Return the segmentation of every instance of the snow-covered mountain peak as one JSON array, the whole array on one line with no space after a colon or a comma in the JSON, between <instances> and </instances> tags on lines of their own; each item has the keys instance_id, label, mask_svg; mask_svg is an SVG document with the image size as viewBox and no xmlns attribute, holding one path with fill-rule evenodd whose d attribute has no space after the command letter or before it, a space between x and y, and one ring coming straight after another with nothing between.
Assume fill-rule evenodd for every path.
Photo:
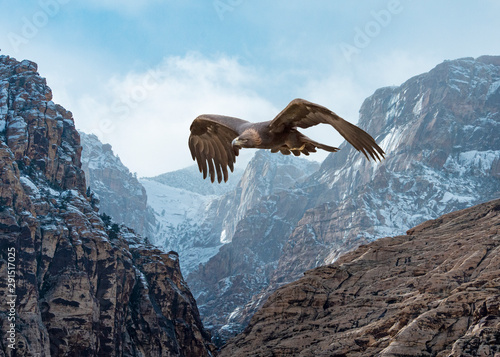
<instances>
[{"instance_id":1,"label":"snow-covered mountain peak","mask_svg":"<svg viewBox=\"0 0 500 357\"><path fill-rule=\"evenodd\" d=\"M244 171L236 167L229 177L228 182L219 184L212 184L209 179L203 179L202 175L199 171L197 165L192 165L183 169L165 173L154 177L146 178L144 179L155 181L167 186L189 191L202 195L210 196L213 195L221 195L234 189L237 185Z\"/></svg>"}]
</instances>

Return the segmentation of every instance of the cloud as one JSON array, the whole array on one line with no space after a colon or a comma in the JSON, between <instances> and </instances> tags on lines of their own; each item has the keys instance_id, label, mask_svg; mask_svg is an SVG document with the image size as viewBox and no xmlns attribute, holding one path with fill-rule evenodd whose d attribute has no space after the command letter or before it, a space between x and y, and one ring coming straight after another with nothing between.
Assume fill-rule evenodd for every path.
<instances>
[{"instance_id":1,"label":"cloud","mask_svg":"<svg viewBox=\"0 0 500 357\"><path fill-rule=\"evenodd\" d=\"M400 84L412 76L429 70L442 59L414 56L402 51L392 51L376 57L367 59L361 57L348 64L331 66L321 76L305 73L301 76L295 76L296 81L286 81L282 71L268 72L249 65L242 65L238 58L222 55L210 57L195 53L179 56L166 57L155 66L119 74L112 63L94 52L80 53L65 53L62 49L45 53L35 42L29 51L34 54L26 56L39 64L39 70L53 90L55 101L73 112L77 128L89 133L96 133L103 142L110 143L125 164L140 176L150 176L177 169L193 164L187 144L190 124L195 117L204 113L214 113L235 116L251 121L271 120L293 97L300 97L326 106L352 123L357 123L359 109L364 99L380 87ZM334 146L339 146L344 139L333 129L323 125L301 131L315 140ZM246 161L244 155L252 155L254 151L242 150L237 165L243 168ZM307 158L318 161L323 160L328 154L320 151Z\"/></svg>"},{"instance_id":2,"label":"cloud","mask_svg":"<svg viewBox=\"0 0 500 357\"><path fill-rule=\"evenodd\" d=\"M404 50L397 50L393 49L369 58L364 58L363 61L358 63L357 67L358 79L363 78L366 85L371 91L384 86L400 85L412 77L419 74L427 72L446 59L432 53L415 54Z\"/></svg>"},{"instance_id":3,"label":"cloud","mask_svg":"<svg viewBox=\"0 0 500 357\"><path fill-rule=\"evenodd\" d=\"M393 1L382 0L363 5L311 4L223 1L234 9L225 13L224 21L220 21L212 2L157 0L92 0L85 2L62 0L43 0L31 2L0 3L0 40L2 52L21 60L25 58L38 62L39 70L53 90L54 100L73 112L77 127L88 132L95 132L105 141L110 142L126 164L143 176L178 168L192 163L186 144L190 122L199 114L209 112L238 116L251 121L269 120L295 97L301 97L326 106L353 123L357 122L359 107L364 99L381 86L399 85L410 77L429 70L445 59L496 53L497 48L490 35L498 32L497 2L490 0L479 5L451 6L449 2L402 2L403 10L386 22L380 14ZM343 140L330 128L314 128L308 135L327 144L338 145ZM347 61L340 44L360 45L356 36L369 37ZM174 57L194 49L206 55L192 54ZM211 57L207 54L220 53L229 54ZM312 159L322 158L317 153ZM462 21L465 15L470 21Z\"/></svg>"},{"instance_id":4,"label":"cloud","mask_svg":"<svg viewBox=\"0 0 500 357\"><path fill-rule=\"evenodd\" d=\"M74 113L77 126L85 132L94 133L104 142L110 143L126 165L141 176L151 176L185 167L193 163L187 144L190 124L194 118L203 113L213 113L234 116L255 122L272 119L282 108L258 91L262 87L272 88L276 80L249 66L244 66L235 58L222 55L210 58L197 53L191 53L185 56L170 56L154 67L121 75L114 75L103 84L99 85L72 103L71 109ZM294 95L326 106L352 123L357 123L359 109L364 99L380 87L400 84L408 78L408 73L418 74L430 69L437 61L415 58L403 53L393 52L369 61L351 63L349 71L344 72L335 67L321 78L307 78L304 83L297 83L292 91ZM343 139L334 129L322 125L301 131L315 140L334 146L340 145ZM327 153L318 152L308 158L319 161L326 157ZM238 162L243 168L244 158L239 158Z\"/></svg>"},{"instance_id":5,"label":"cloud","mask_svg":"<svg viewBox=\"0 0 500 357\"><path fill-rule=\"evenodd\" d=\"M78 125L83 131L97 134L102 141L109 142L125 164L133 171L137 171L140 176L150 176L185 167L193 163L187 144L190 124L194 118L203 113L215 113L238 117L253 121L259 121L271 118L279 111L267 100L256 94L251 88L261 79L252 69L242 66L236 59L223 56L211 59L195 54L189 54L183 57L170 57L163 60L158 66L139 72L131 72L122 76L114 76L101 88L92 93L88 93L75 104L73 109Z\"/></svg>"}]
</instances>

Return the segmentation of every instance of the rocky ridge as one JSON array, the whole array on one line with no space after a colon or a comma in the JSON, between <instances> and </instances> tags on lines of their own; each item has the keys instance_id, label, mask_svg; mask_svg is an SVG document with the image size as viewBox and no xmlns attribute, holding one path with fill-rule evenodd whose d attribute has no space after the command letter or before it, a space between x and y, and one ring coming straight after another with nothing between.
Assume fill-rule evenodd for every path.
<instances>
[{"instance_id":1,"label":"rocky ridge","mask_svg":"<svg viewBox=\"0 0 500 357\"><path fill-rule=\"evenodd\" d=\"M199 194L203 196L221 196L235 189L239 182L244 171L236 167L226 183L223 185L213 185L210 180L204 179L200 173L197 165L194 164L183 169L165 173L154 177L146 178L155 181L169 187L176 188Z\"/></svg>"},{"instance_id":2,"label":"rocky ridge","mask_svg":"<svg viewBox=\"0 0 500 357\"><path fill-rule=\"evenodd\" d=\"M203 220L214 222L215 231L220 232L220 241L224 243L232 242L238 224L252 208L256 207L271 195L287 191L307 178L319 168L319 164L313 161L279 154L273 154L266 150L258 150L247 166L238 184L236 189L213 201L207 209L207 217Z\"/></svg>"},{"instance_id":3,"label":"rocky ridge","mask_svg":"<svg viewBox=\"0 0 500 357\"><path fill-rule=\"evenodd\" d=\"M52 94L44 79L39 76L36 64L27 60L20 62L7 56L0 56L0 274L4 277L8 276L8 252L15 251L15 296L15 350L9 347L5 339L0 342L0 356L67 356L71 355L142 356L170 355L175 356L211 356L213 350L208 333L204 330L195 301L180 272L178 254L164 253L149 244L132 230L109 220L108 216L99 216L93 194L87 195L84 173L81 169L81 152L80 139L71 113L51 101ZM3 306L0 312L0 333L5 337L11 323L8 307ZM0 300L8 301L7 279L0 279Z\"/></svg>"},{"instance_id":4,"label":"rocky ridge","mask_svg":"<svg viewBox=\"0 0 500 357\"><path fill-rule=\"evenodd\" d=\"M145 237L152 238L156 221L151 208L147 206L148 201L145 188L141 185L135 174L132 174L129 170L113 152L111 145L101 143L96 135L79 132L81 140L82 152L81 156L82 168L85 174L87 186L97 195L100 201L99 206L99 211L108 215L115 221L128 226Z\"/></svg>"},{"instance_id":5,"label":"rocky ridge","mask_svg":"<svg viewBox=\"0 0 500 357\"><path fill-rule=\"evenodd\" d=\"M304 277L275 291L252 319L245 331L232 340L222 350L219 356L392 356L448 356L496 356L500 354L500 199L445 215L409 230L406 235L380 239L342 256L333 264L307 271Z\"/></svg>"}]
</instances>

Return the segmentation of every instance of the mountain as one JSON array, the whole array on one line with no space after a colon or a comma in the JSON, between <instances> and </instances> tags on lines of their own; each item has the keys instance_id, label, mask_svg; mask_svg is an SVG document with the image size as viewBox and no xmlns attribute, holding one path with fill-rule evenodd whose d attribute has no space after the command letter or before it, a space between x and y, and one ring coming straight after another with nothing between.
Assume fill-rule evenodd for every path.
<instances>
[{"instance_id":1,"label":"mountain","mask_svg":"<svg viewBox=\"0 0 500 357\"><path fill-rule=\"evenodd\" d=\"M263 151L258 151L248 165L244 172L235 172L231 179L238 179L237 184L223 185L215 185L203 179L196 166L150 178L141 178L140 183L146 188L148 203L154 212L157 222L153 235L153 243L162 248L179 252L182 257L181 268L187 274L206 262L219 251L223 244L231 242L236 226L241 218L264 197L271 193L285 191L305 178L320 167L318 163L302 159L292 158ZM209 188L216 187L226 187L204 191L206 184Z\"/></svg>"},{"instance_id":2,"label":"mountain","mask_svg":"<svg viewBox=\"0 0 500 357\"><path fill-rule=\"evenodd\" d=\"M348 144L343 143L339 152L328 156L316 172L290 189L261 198L258 204L239 218L232 241L221 248L219 253L188 275L187 279L197 300L205 323L215 337L224 340L242 330L253 314L266 300L270 294L281 286L297 279L307 270L334 262L340 256L358 246L383 237L402 234L411 227L449 212L465 208L500 196L500 63L500 57L484 56L476 59L466 58L441 63L427 73L411 78L400 86L379 89L362 104L358 125L372 135L387 153L386 159L379 163L370 162Z\"/></svg>"},{"instance_id":3,"label":"mountain","mask_svg":"<svg viewBox=\"0 0 500 357\"><path fill-rule=\"evenodd\" d=\"M152 211L147 205L148 201L146 191L137 179L113 152L111 145L101 143L95 134L87 134L79 132L81 140L82 152L81 156L82 168L85 174L87 184L94 193L98 195L100 202L100 212L105 213L118 223L125 224L144 236L152 238L153 228L156 224L155 217Z\"/></svg>"},{"instance_id":4,"label":"mountain","mask_svg":"<svg viewBox=\"0 0 500 357\"><path fill-rule=\"evenodd\" d=\"M82 148L82 166L95 200L99 199L100 211L108 215L114 220L120 223L128 222L130 226L147 237L155 245L166 251L172 250L181 253L181 268L184 273L188 274L216 254L221 246L231 240L236 224L246 211L262 198L273 191L285 190L319 168L318 163L301 159L295 160L288 157L259 152L246 171L236 169L227 185L214 185L209 180L204 180L195 165L179 170L154 177L137 179L113 152L110 145L101 143L96 136L80 132ZM266 172L263 176L257 174L261 172Z\"/></svg>"},{"instance_id":5,"label":"mountain","mask_svg":"<svg viewBox=\"0 0 500 357\"><path fill-rule=\"evenodd\" d=\"M205 221L213 222L215 232L220 233L220 242L227 243L232 241L238 224L252 208L261 203L262 199L272 194L277 194L288 190L305 179L319 168L319 163L305 159L269 153L269 151L259 150L247 166L236 188L218 199L213 200L207 210Z\"/></svg>"},{"instance_id":6,"label":"mountain","mask_svg":"<svg viewBox=\"0 0 500 357\"><path fill-rule=\"evenodd\" d=\"M128 225L140 234L147 237L151 243L166 251L182 252L181 269L186 275L200 263L204 262L217 253L221 243L202 240L198 237L206 236L206 225L200 225L199 220L208 204L219 195L234 189L235 185L219 186L211 185L210 181L203 180L196 166L164 174L150 178L138 178L123 164L118 156L114 154L111 145L102 143L95 135L80 132L82 151L81 160L87 183L95 201L98 201L99 211L109 216L116 222ZM243 171L236 170L235 179L241 177Z\"/></svg>"},{"instance_id":7,"label":"mountain","mask_svg":"<svg viewBox=\"0 0 500 357\"><path fill-rule=\"evenodd\" d=\"M276 281L293 279L300 276L302 272L318 265L331 263L341 254L364 242L390 235L402 234L411 227L440 215L499 197L500 193L500 75L500 57L481 57L476 60L468 58L444 62L429 72L412 78L398 87L382 88L366 99L360 110L360 125L374 135L388 156L382 163L369 163L350 147L344 147L339 155L330 155L302 189L322 193L311 197L314 208L306 212L290 237L275 276Z\"/></svg>"},{"instance_id":8,"label":"mountain","mask_svg":"<svg viewBox=\"0 0 500 357\"><path fill-rule=\"evenodd\" d=\"M207 209L204 222L212 222L212 231L220 234L219 241L227 243L220 248L216 255L189 274L187 279L195 295L206 326L216 333L215 338L223 340L243 327L240 323L228 321L228 316L243 307L248 297L268 286L270 274L275 268L284 243L267 237L278 234L291 233L293 229L293 213L300 212L295 206L300 203L296 196L289 194L291 188L303 181L318 169L318 163L299 158L274 154L262 150L257 152L248 165L236 190L213 201ZM270 219L273 224L259 224L263 217Z\"/></svg>"},{"instance_id":9,"label":"mountain","mask_svg":"<svg viewBox=\"0 0 500 357\"><path fill-rule=\"evenodd\" d=\"M96 197L87 187L82 169L80 137L76 130L71 112L52 102L52 93L45 80L38 75L36 64L26 60L19 62L7 56L0 57L0 272L5 279L0 280L0 299L10 305L0 312L0 330L3 337L0 352L1 356L160 356L212 356L214 349L209 335L203 327L195 301L180 271L178 254L172 252L166 253L157 249L131 229L113 222L107 215L99 215Z\"/></svg>"},{"instance_id":10,"label":"mountain","mask_svg":"<svg viewBox=\"0 0 500 357\"><path fill-rule=\"evenodd\" d=\"M246 170L230 177L229 185L216 185L202 179L196 167L141 180L156 220L150 240L166 251L179 251L181 268L198 303L203 320L219 344L243 330L254 313L276 289L301 277L305 271L335 262L340 256L360 245L384 237L402 234L411 227L449 212L500 197L500 145L498 136L500 96L500 57L484 56L476 59L466 58L441 63L427 73L411 78L400 86L382 88L366 99L361 108L358 125L371 134L387 153L387 159L380 163L369 162L348 144L342 144L340 152L330 155L318 169L316 164L259 150Z\"/></svg>"},{"instance_id":11,"label":"mountain","mask_svg":"<svg viewBox=\"0 0 500 357\"><path fill-rule=\"evenodd\" d=\"M275 291L255 315L246 329L223 348L219 356L367 356L395 357L400 356L497 356L500 350L500 199L455 212L424 223L408 231L406 235L379 239L340 257L335 263L307 271L302 278Z\"/></svg>"}]
</instances>

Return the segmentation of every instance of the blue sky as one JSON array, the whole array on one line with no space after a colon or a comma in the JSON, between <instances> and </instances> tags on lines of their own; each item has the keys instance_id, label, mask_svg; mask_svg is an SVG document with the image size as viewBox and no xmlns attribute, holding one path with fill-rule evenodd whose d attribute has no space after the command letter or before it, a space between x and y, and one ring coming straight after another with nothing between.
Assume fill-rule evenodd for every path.
<instances>
[{"instance_id":1,"label":"blue sky","mask_svg":"<svg viewBox=\"0 0 500 357\"><path fill-rule=\"evenodd\" d=\"M432 1L384 0L380 1L284 0L273 1L249 0L145 0L141 1L123 0L41 0L20 2L4 1L0 4L0 53L22 60L29 59L38 63L40 73L52 88L55 101L73 112L77 128L97 134L102 141L110 143L125 164L140 176L151 176L190 165L192 160L187 147L190 122L201 113L216 113L237 116L251 121L270 120L293 98L300 97L325 105L353 123L357 122L359 108L363 100L380 87L400 84L411 77L431 69L443 60L464 57L476 57L484 54L499 55L500 2L494 0L464 1ZM331 145L339 145L342 140L333 130L322 128L307 131L310 136ZM325 155L316 155L320 161Z\"/></svg>"}]
</instances>

